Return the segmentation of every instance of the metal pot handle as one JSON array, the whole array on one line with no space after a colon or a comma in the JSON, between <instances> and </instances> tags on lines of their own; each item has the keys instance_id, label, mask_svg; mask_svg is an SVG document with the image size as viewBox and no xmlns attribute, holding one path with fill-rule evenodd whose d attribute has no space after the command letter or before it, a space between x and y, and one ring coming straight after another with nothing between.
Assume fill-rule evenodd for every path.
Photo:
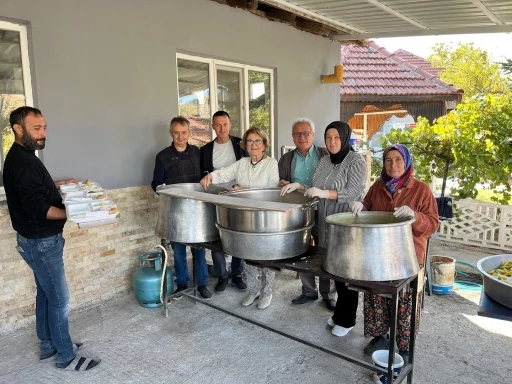
<instances>
[{"instance_id":1,"label":"metal pot handle","mask_svg":"<svg viewBox=\"0 0 512 384\"><path fill-rule=\"evenodd\" d=\"M321 200L317 197L316 196L313 200L307 203L302 205L302 211L304 211L308 210L312 208L316 208L316 207L320 201Z\"/></svg>"}]
</instances>

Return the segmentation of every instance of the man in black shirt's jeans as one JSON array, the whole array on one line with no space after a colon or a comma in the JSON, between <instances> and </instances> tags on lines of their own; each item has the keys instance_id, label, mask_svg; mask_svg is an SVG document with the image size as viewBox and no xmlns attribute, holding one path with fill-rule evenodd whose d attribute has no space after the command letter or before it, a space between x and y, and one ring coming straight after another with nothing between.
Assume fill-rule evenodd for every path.
<instances>
[{"instance_id":1,"label":"man in black shirt's jeans","mask_svg":"<svg viewBox=\"0 0 512 384\"><path fill-rule=\"evenodd\" d=\"M10 123L16 139L6 157L3 173L3 178L8 207L13 227L17 234L17 250L33 271L37 288L36 305L36 327L37 335L40 340L40 360L44 360L56 355L57 368L84 371L90 369L99 364L100 360L95 360L77 355L76 350L81 344L73 344L70 337L68 323L69 292L65 276L63 257L64 238L62 232L66 219L66 211L57 188L60 184L78 182L74 179L63 180L54 182L44 165L36 155L34 151L44 149L46 138L46 122L40 110L30 107L20 107L10 114Z\"/></svg>"}]
</instances>

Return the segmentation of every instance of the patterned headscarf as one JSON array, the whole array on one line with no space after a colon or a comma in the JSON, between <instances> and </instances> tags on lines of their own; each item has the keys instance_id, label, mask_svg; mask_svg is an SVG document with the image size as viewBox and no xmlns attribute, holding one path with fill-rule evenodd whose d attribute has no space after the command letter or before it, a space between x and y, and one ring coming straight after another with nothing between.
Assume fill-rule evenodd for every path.
<instances>
[{"instance_id":1,"label":"patterned headscarf","mask_svg":"<svg viewBox=\"0 0 512 384\"><path fill-rule=\"evenodd\" d=\"M347 123L340 121L334 121L327 126L324 133L324 140L326 135L326 134L329 129L333 128L337 130L340 136L341 142L341 148L339 152L335 154L330 153L330 159L333 164L340 164L345 158L350 150L353 150L350 144L350 139L352 131L350 127Z\"/></svg>"},{"instance_id":2,"label":"patterned headscarf","mask_svg":"<svg viewBox=\"0 0 512 384\"><path fill-rule=\"evenodd\" d=\"M389 147L384 150L383 154L383 158L384 162L387 154L392 150L397 150L402 156L404 160L405 166L405 173L398 178L392 178L386 174L385 165L383 162L383 167L381 173L381 180L392 195L399 189L407 185L413 172L412 158L410 154L408 149L403 145L399 144L395 144Z\"/></svg>"}]
</instances>

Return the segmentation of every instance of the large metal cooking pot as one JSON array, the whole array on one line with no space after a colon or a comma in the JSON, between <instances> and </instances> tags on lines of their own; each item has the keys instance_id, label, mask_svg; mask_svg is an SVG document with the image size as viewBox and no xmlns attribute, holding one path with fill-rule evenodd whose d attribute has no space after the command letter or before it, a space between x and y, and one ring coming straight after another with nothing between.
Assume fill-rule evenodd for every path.
<instances>
[{"instance_id":1,"label":"large metal cooking pot","mask_svg":"<svg viewBox=\"0 0 512 384\"><path fill-rule=\"evenodd\" d=\"M407 278L418 274L419 268L413 241L411 224L416 220L412 218L395 218L391 212L370 212L361 212L357 217L350 213L343 213L331 215L325 219L328 227L326 259L324 265L325 270L334 275L352 279L370 281L387 281Z\"/></svg>"},{"instance_id":2,"label":"large metal cooking pot","mask_svg":"<svg viewBox=\"0 0 512 384\"><path fill-rule=\"evenodd\" d=\"M478 261L477 266L483 277L484 289L485 293L494 300L507 307L512 309L512 285L506 283L501 281L487 273L487 271L498 268L503 262L512 261L512 254L503 254L499 255L495 255L486 257Z\"/></svg>"},{"instance_id":3,"label":"large metal cooking pot","mask_svg":"<svg viewBox=\"0 0 512 384\"><path fill-rule=\"evenodd\" d=\"M279 260L294 257L302 254L308 249L310 241L312 225L307 227L285 232L259 233L254 233L235 231L224 228L217 224L220 234L224 252L240 258L252 260Z\"/></svg>"},{"instance_id":4,"label":"large metal cooking pot","mask_svg":"<svg viewBox=\"0 0 512 384\"><path fill-rule=\"evenodd\" d=\"M301 206L285 212L281 211L258 210L247 208L236 208L227 206L217 205L217 222L221 227L235 231L257 233L282 232L304 228L314 224L314 211L319 199L314 199L304 196L303 193L295 191L284 196L280 196L281 189L253 189L227 192L225 196L249 199L258 201L277 202L295 204L300 204Z\"/></svg>"},{"instance_id":5,"label":"large metal cooking pot","mask_svg":"<svg viewBox=\"0 0 512 384\"><path fill-rule=\"evenodd\" d=\"M214 204L192 199L178 197L161 194L159 198L159 210L157 223L155 231L155 235L163 239L170 241L184 243L197 243L214 241L219 240L220 236L215 224L216 220L216 213ZM198 183L180 183L157 188L157 192L170 189L177 188L190 191L201 192L205 192L202 186ZM211 185L205 193L218 194L229 190L219 186Z\"/></svg>"}]
</instances>

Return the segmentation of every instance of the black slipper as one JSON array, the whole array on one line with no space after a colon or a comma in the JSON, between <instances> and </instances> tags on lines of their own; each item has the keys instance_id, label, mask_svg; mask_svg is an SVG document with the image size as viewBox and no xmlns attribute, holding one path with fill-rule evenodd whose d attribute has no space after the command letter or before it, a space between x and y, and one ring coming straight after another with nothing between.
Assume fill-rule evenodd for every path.
<instances>
[{"instance_id":1,"label":"black slipper","mask_svg":"<svg viewBox=\"0 0 512 384\"><path fill-rule=\"evenodd\" d=\"M46 354L41 354L40 356L40 361L48 359L56 355L57 354L57 350L55 350ZM73 350L75 351L79 349L83 344L84 343L80 343L76 342L77 343L73 343Z\"/></svg>"},{"instance_id":2,"label":"black slipper","mask_svg":"<svg viewBox=\"0 0 512 384\"><path fill-rule=\"evenodd\" d=\"M56 363L57 368L62 369L69 370L82 371L86 371L91 369L98 365L102 361L99 359L94 359L81 356L77 355L75 358L68 362L64 363Z\"/></svg>"}]
</instances>

